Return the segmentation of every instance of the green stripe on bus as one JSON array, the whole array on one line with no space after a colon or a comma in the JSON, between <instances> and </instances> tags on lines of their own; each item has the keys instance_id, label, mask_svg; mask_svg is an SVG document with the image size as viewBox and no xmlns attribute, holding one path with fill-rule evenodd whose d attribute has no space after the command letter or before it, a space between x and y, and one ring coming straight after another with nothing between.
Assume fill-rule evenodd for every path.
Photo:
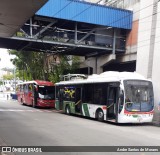
<instances>
[{"instance_id":1,"label":"green stripe on bus","mask_svg":"<svg viewBox=\"0 0 160 155\"><path fill-rule=\"evenodd\" d=\"M85 116L91 117L90 116L87 104L84 103L83 106Z\"/></svg>"},{"instance_id":2,"label":"green stripe on bus","mask_svg":"<svg viewBox=\"0 0 160 155\"><path fill-rule=\"evenodd\" d=\"M132 117L137 118L139 116L137 115L132 115Z\"/></svg>"},{"instance_id":3,"label":"green stripe on bus","mask_svg":"<svg viewBox=\"0 0 160 155\"><path fill-rule=\"evenodd\" d=\"M63 105L64 109L63 108L64 112L67 105L68 105L70 109L71 114L72 113L75 113L75 103L71 101L63 101L64 107Z\"/></svg>"}]
</instances>

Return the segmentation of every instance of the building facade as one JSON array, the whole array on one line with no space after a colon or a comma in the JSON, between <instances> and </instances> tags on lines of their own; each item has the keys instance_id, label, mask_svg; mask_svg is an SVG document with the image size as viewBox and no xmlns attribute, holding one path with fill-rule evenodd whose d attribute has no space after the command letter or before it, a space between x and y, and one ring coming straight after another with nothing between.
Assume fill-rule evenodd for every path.
<instances>
[{"instance_id":1,"label":"building facade","mask_svg":"<svg viewBox=\"0 0 160 155\"><path fill-rule=\"evenodd\" d=\"M140 11L138 35L137 56L136 70L137 72L142 74L143 75L147 78L152 80L153 82L154 89L155 103L156 104L155 111L157 114L154 120L159 122L159 117L160 111L158 111L160 104L160 94L159 96L160 90L160 80L159 82L160 76L160 71L157 66L160 66L160 55L159 51L160 47L160 40L159 35L160 29L159 31L160 25L160 1L158 0L148 0L150 1L141 0L140 5Z\"/></svg>"},{"instance_id":2,"label":"building facade","mask_svg":"<svg viewBox=\"0 0 160 155\"><path fill-rule=\"evenodd\" d=\"M154 119L155 122L159 122L159 117L160 111L158 111L160 104L160 71L157 66L160 66L160 55L159 51L160 47L160 38L159 34L160 30L160 0L147 0L149 1L143 0L117 0L113 1L109 0L103 1L104 6L105 5L109 5L115 7L125 8L131 10L133 10L133 16L132 29L128 34L126 44L126 51L125 55L117 56L115 61L118 62L123 63L128 65L128 68L133 68L132 72L133 71L135 71L141 74L146 78L152 80L154 89L155 108L155 112L156 114ZM126 66L121 70L114 65L111 65L114 67L110 68L108 64L108 70L113 68L113 69L121 71L125 71L127 70ZM95 0L90 0L90 2L92 2L96 3ZM131 65L131 62L135 63Z\"/></svg>"}]
</instances>

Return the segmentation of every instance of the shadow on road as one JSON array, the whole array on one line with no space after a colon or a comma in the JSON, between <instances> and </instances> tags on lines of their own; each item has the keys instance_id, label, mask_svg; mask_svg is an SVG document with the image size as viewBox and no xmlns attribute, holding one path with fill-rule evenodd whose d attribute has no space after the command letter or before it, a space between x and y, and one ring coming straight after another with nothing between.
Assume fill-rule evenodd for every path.
<instances>
[{"instance_id":1,"label":"shadow on road","mask_svg":"<svg viewBox=\"0 0 160 155\"><path fill-rule=\"evenodd\" d=\"M30 105L22 104L21 105L23 106L30 107L34 109L42 109L53 110L57 110L55 108L45 107L35 107L35 108Z\"/></svg>"},{"instance_id":2,"label":"shadow on road","mask_svg":"<svg viewBox=\"0 0 160 155\"><path fill-rule=\"evenodd\" d=\"M99 122L97 123L101 123L106 124L104 123L116 126L124 127L128 127L132 126L136 127L143 126L155 126L152 122L150 123L117 123L108 121L104 121L102 122L95 120L97 119L92 118L79 115L71 114L66 116L76 117L89 120ZM63 113L61 114L66 115L65 113L61 112L59 113Z\"/></svg>"},{"instance_id":3,"label":"shadow on road","mask_svg":"<svg viewBox=\"0 0 160 155\"><path fill-rule=\"evenodd\" d=\"M97 121L95 122L106 124L104 123L116 126L125 127L129 127L133 126L131 127L147 126L155 126L159 127L160 126L153 124L155 123L150 122L152 123L118 123L107 121L100 122L93 118L83 116L79 115L73 114L68 115L66 114L61 110L62 111L58 111L54 108L44 107L37 107L32 109L43 109L52 110L50 111L55 110L57 112L67 116L76 117L83 119L91 120L92 121ZM33 106L24 105L23 106L31 107Z\"/></svg>"}]
</instances>

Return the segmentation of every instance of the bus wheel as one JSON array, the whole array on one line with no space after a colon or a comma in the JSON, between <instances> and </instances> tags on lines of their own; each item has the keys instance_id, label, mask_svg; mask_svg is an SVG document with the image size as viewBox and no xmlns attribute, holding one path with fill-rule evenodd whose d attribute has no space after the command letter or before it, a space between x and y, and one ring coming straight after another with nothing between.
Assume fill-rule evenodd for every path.
<instances>
[{"instance_id":1,"label":"bus wheel","mask_svg":"<svg viewBox=\"0 0 160 155\"><path fill-rule=\"evenodd\" d=\"M65 109L65 112L68 116L70 113L70 108L68 104Z\"/></svg>"},{"instance_id":2,"label":"bus wheel","mask_svg":"<svg viewBox=\"0 0 160 155\"><path fill-rule=\"evenodd\" d=\"M103 121L104 119L104 114L102 110L98 110L97 113L97 120L99 121Z\"/></svg>"}]
</instances>

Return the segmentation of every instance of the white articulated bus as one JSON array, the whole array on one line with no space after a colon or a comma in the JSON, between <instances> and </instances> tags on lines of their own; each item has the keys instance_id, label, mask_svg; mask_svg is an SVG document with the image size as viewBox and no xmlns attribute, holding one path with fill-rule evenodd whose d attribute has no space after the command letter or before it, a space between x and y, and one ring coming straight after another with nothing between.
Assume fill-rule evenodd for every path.
<instances>
[{"instance_id":1,"label":"white articulated bus","mask_svg":"<svg viewBox=\"0 0 160 155\"><path fill-rule=\"evenodd\" d=\"M136 73L126 72L114 72L110 71L106 72L99 74L101 75L94 74L85 79L80 77L80 75L76 77L74 73L73 78L68 81L62 81L56 84L56 106L55 104L57 110L62 110L68 114L76 114L89 117L98 119L100 121L107 120L105 121L110 121L118 123L135 123L152 122L153 116L154 102L153 89L152 82L146 79L142 76Z\"/></svg>"}]
</instances>

